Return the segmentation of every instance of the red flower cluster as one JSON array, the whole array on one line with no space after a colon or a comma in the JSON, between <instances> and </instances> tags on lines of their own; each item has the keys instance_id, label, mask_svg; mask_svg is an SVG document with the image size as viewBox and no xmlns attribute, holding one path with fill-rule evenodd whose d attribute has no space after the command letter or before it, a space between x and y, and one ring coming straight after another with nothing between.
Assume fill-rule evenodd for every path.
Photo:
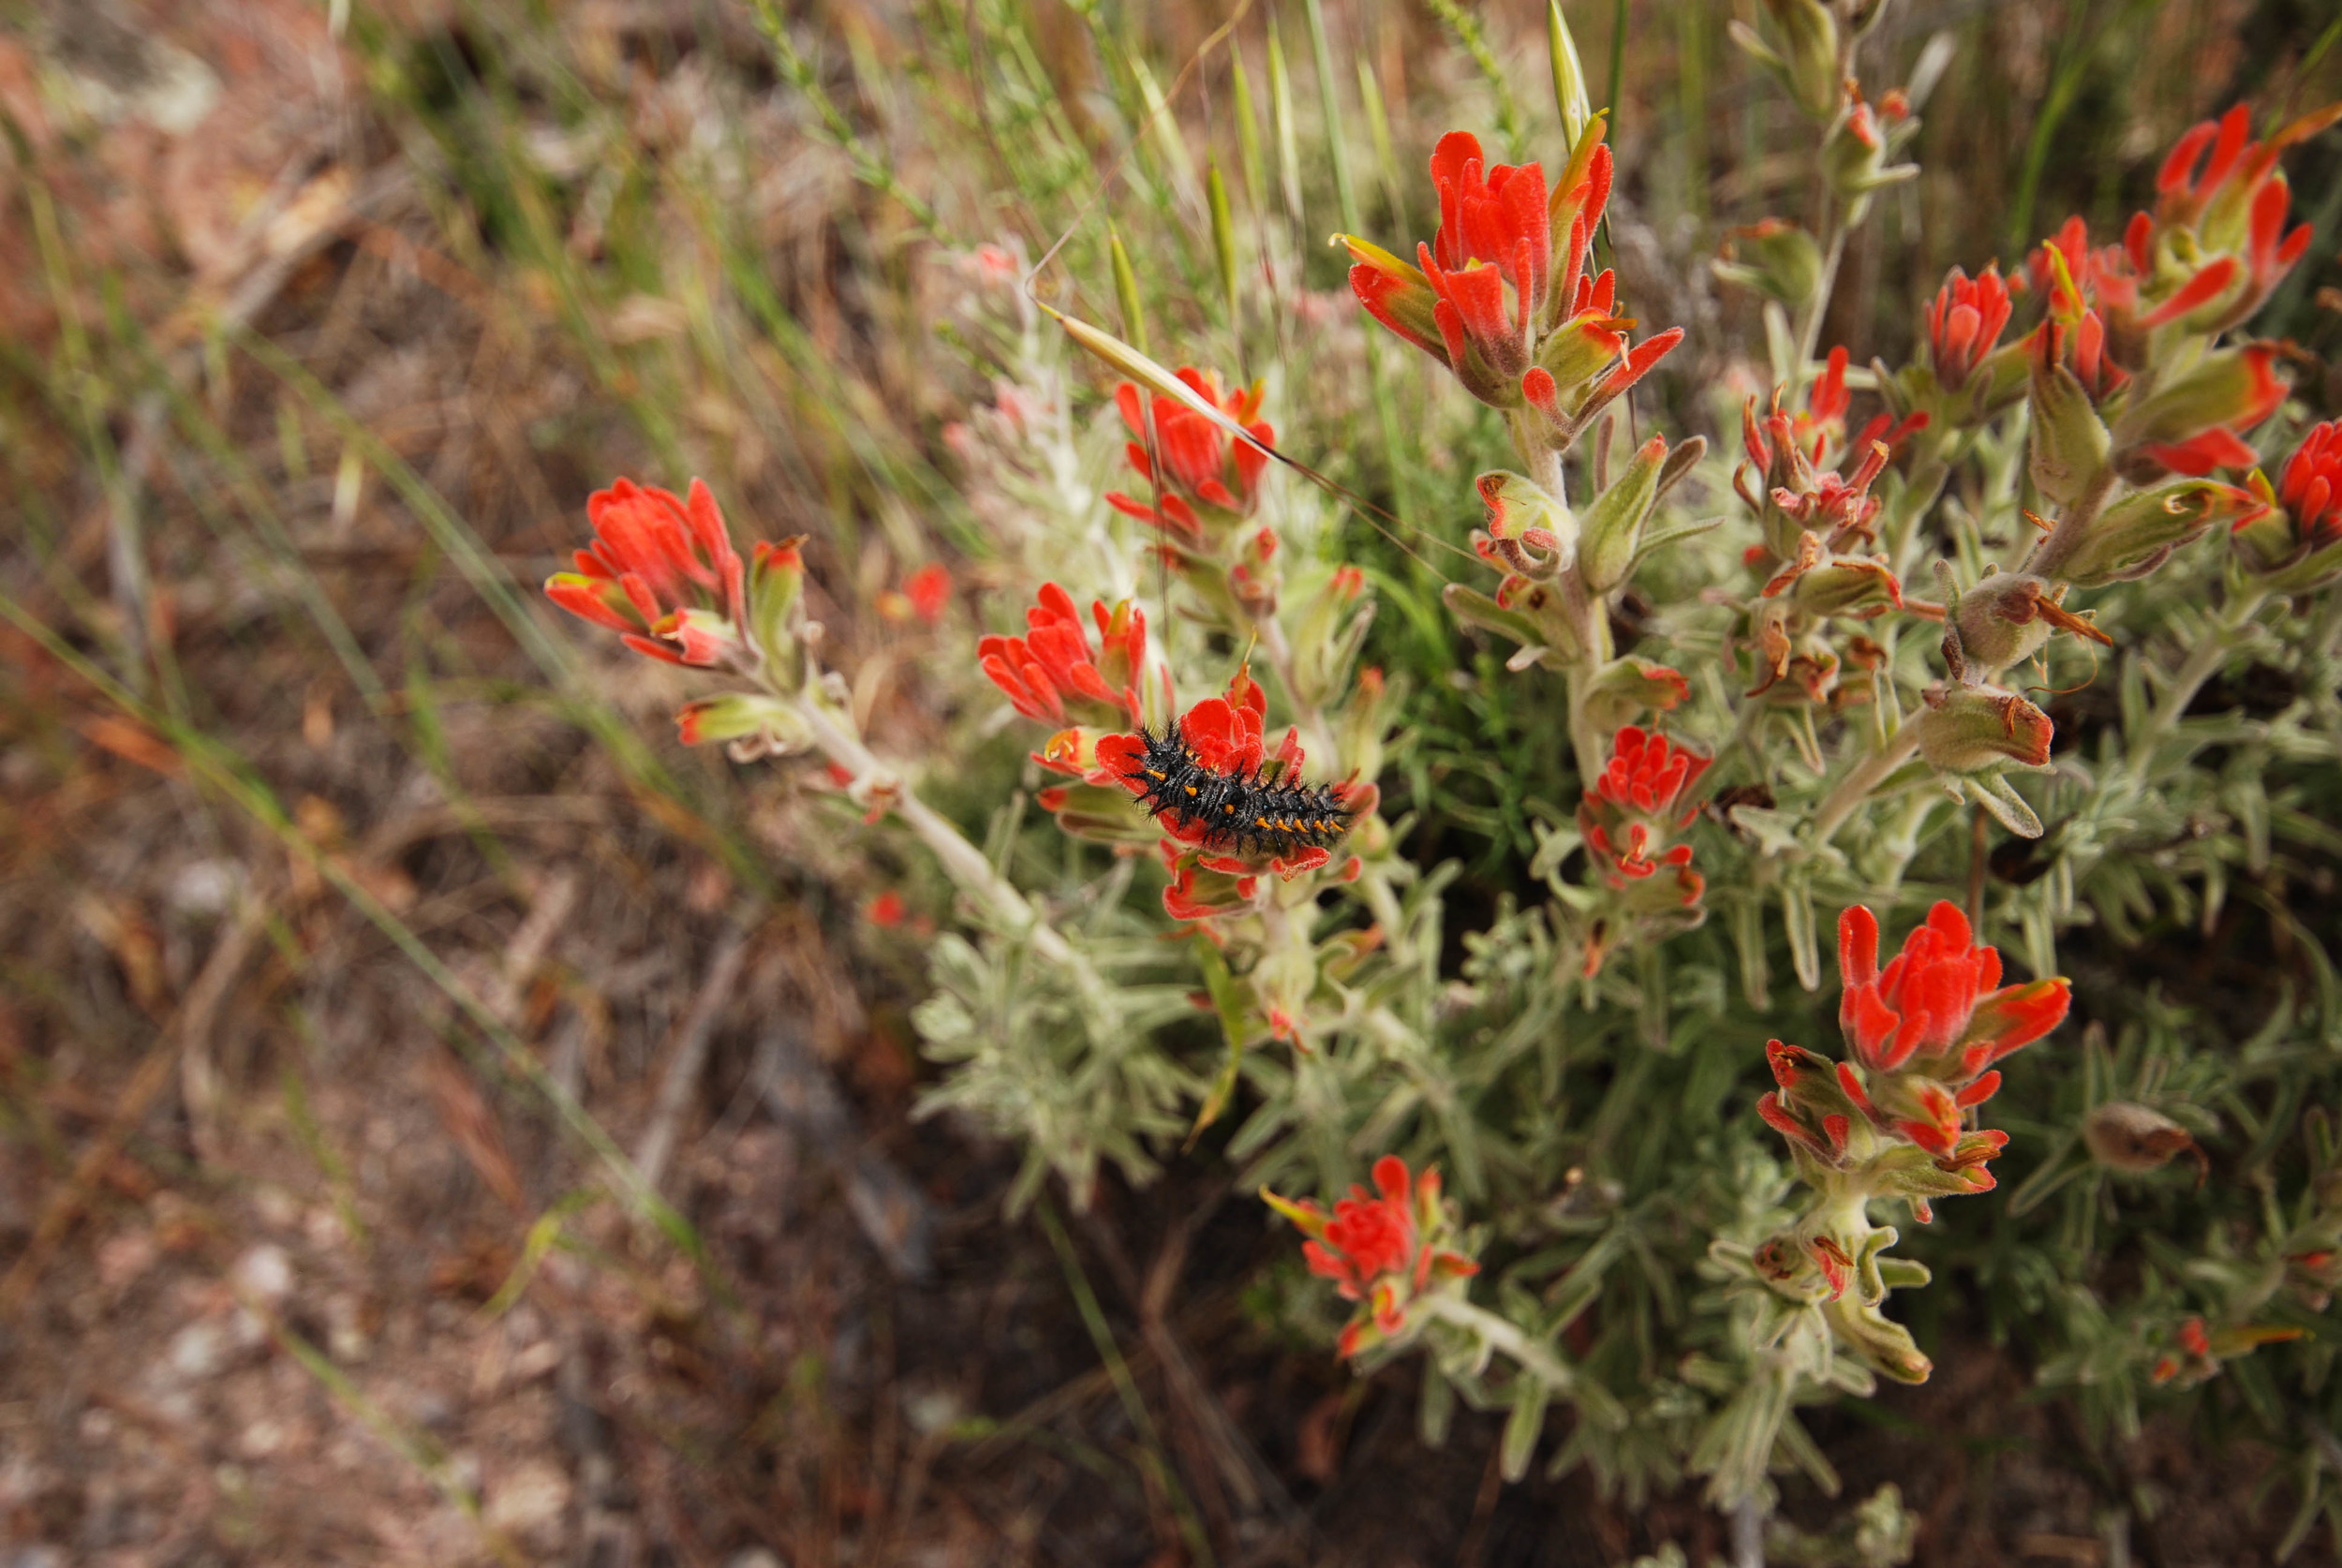
<instances>
[{"instance_id":1,"label":"red flower cluster","mask_svg":"<svg viewBox=\"0 0 2342 1568\"><path fill-rule=\"evenodd\" d=\"M2263 141L2252 141L2245 106L2195 126L2177 142L2158 175L2157 209L2133 214L2118 245L2092 248L2082 218L2071 218L2027 259L2030 278L2051 307L2032 344L2042 366L2065 362L2095 404L2125 390L2133 371L2162 352L2152 334L2166 326L2210 339L2247 319L2306 251L2307 225L2286 230L2290 191L2276 161L2284 149L2342 118L2339 103L2302 116ZM2273 413L2284 395L2269 345L2210 357L2159 388L2144 407L2125 411L2129 423L2142 432L2131 452L2141 463L2200 478L2220 467L2249 467L2255 455L2239 435Z\"/></svg>"},{"instance_id":2,"label":"red flower cluster","mask_svg":"<svg viewBox=\"0 0 2342 1568\"><path fill-rule=\"evenodd\" d=\"M1996 345L2012 313L2011 296L1994 263L1972 281L1960 267L1954 267L1927 310L1931 364L1938 385L1948 392L1961 389Z\"/></svg>"},{"instance_id":3,"label":"red flower cluster","mask_svg":"<svg viewBox=\"0 0 2342 1568\"><path fill-rule=\"evenodd\" d=\"M1177 398L1157 394L1149 407L1138 387L1126 381L1116 388L1117 407L1133 437L1126 446L1126 461L1154 490L1153 503L1142 503L1120 492L1107 494L1107 502L1128 515L1158 525L1193 544L1205 541L1207 520L1232 523L1251 514L1257 500L1256 485L1269 457L1258 447L1232 437L1223 425ZM1266 447L1275 443L1274 427L1257 418L1264 392L1260 383L1222 394L1212 373L1182 365L1176 374L1201 400L1226 415ZM1153 454L1148 450L1149 411L1153 426Z\"/></svg>"},{"instance_id":4,"label":"red flower cluster","mask_svg":"<svg viewBox=\"0 0 2342 1568\"><path fill-rule=\"evenodd\" d=\"M1369 1324L1378 1338L1393 1336L1404 1328L1406 1307L1437 1280L1466 1278L1478 1273L1478 1264L1463 1254L1435 1245L1447 1221L1440 1202L1441 1182L1437 1170L1428 1170L1416 1181L1401 1158L1387 1154L1376 1161L1371 1174L1376 1192L1354 1185L1329 1216L1312 1200L1288 1201L1265 1191L1262 1197L1305 1234L1304 1255L1312 1273L1333 1280L1342 1299L1368 1303L1368 1319L1346 1326L1338 1348L1346 1358L1365 1347Z\"/></svg>"},{"instance_id":5,"label":"red flower cluster","mask_svg":"<svg viewBox=\"0 0 2342 1568\"><path fill-rule=\"evenodd\" d=\"M1616 276L1608 270L1590 277L1585 271L1589 243L1607 205L1614 165L1597 126L1589 131L1550 198L1542 164L1489 165L1476 137L1459 131L1443 136L1429 163L1440 204L1441 225L1431 244L1417 244L1416 265L1354 237L1343 237L1356 261L1349 274L1355 294L1374 319L1445 364L1473 395L1502 407L1536 407L1558 428L1575 428L1638 380L1682 339L1682 329L1670 329L1630 349L1626 331L1634 322L1616 314Z\"/></svg>"},{"instance_id":6,"label":"red flower cluster","mask_svg":"<svg viewBox=\"0 0 2342 1568\"><path fill-rule=\"evenodd\" d=\"M2290 190L2276 162L2284 150L2342 118L2342 104L2331 105L2297 118L2264 141L2251 141L2249 111L2239 103L2217 122L2202 121L2179 139L2157 174L2157 226L2193 229L2203 250L2227 252L2204 269L2221 269L2219 287L2204 291L2199 304L2226 293L2241 271L2246 280L2241 296L2224 309L2222 326L2246 318L2305 253L2311 239L2310 224L2285 230Z\"/></svg>"},{"instance_id":7,"label":"red flower cluster","mask_svg":"<svg viewBox=\"0 0 2342 1568\"><path fill-rule=\"evenodd\" d=\"M1540 164L1486 166L1478 140L1467 132L1449 132L1436 145L1430 165L1442 223L1430 246L1418 245L1418 263L1439 298L1433 314L1450 363L1460 363L1475 349L1499 377L1515 379L1525 370L1550 282L1552 249L1546 179ZM1607 199L1612 166L1606 148L1596 155L1590 208L1597 220Z\"/></svg>"},{"instance_id":8,"label":"red flower cluster","mask_svg":"<svg viewBox=\"0 0 2342 1568\"><path fill-rule=\"evenodd\" d=\"M1831 552L1841 550L1867 537L1882 503L1868 493L1897 447L1931 422L1926 411L1914 411L1898 419L1885 412L1874 416L1850 441L1842 441L1851 400L1845 382L1849 354L1841 346L1831 350L1824 370L1808 391L1806 409L1794 413L1784 410L1777 388L1770 412L1760 421L1753 396L1743 405L1743 444L1749 466L1735 471L1735 489L1744 502L1769 523L1767 545L1774 558L1787 561L1798 556L1797 535L1809 529L1821 535ZM1846 457L1857 453L1860 460L1850 474L1836 471ZM1763 491L1759 495L1748 483L1752 470Z\"/></svg>"},{"instance_id":9,"label":"red flower cluster","mask_svg":"<svg viewBox=\"0 0 2342 1568\"><path fill-rule=\"evenodd\" d=\"M747 651L738 629L746 624L747 573L710 491L699 479L691 481L688 499L621 478L588 498L587 510L597 536L591 548L575 552L576 571L553 575L543 589L554 603L585 619L622 632L628 647L666 662L708 667Z\"/></svg>"},{"instance_id":10,"label":"red flower cluster","mask_svg":"<svg viewBox=\"0 0 2342 1568\"><path fill-rule=\"evenodd\" d=\"M2053 978L2002 987L1998 950L1976 942L1965 916L1949 902L1938 902L1882 972L1877 966L1878 925L1869 910L1858 905L1842 913L1839 931L1842 977L1841 1028L1858 1061L1875 1080L1900 1073L1916 1061L1919 1079L1909 1085L1917 1115L1891 1116L1879 1110L1858 1075L1845 1063L1837 1069L1842 1087L1857 1107L1938 1158L1949 1158L1959 1141L1961 1112L1989 1100L2002 1083L1994 1062L2053 1030L2065 1016L2071 1001L2068 982Z\"/></svg>"},{"instance_id":11,"label":"red flower cluster","mask_svg":"<svg viewBox=\"0 0 2342 1568\"><path fill-rule=\"evenodd\" d=\"M2310 428L2288 461L2274 490L2258 471L2251 476L2248 488L2263 505L2240 516L2232 525L2232 540L2245 565L2279 592L2303 592L2321 586L2342 574L2342 422L2326 422Z\"/></svg>"},{"instance_id":12,"label":"red flower cluster","mask_svg":"<svg viewBox=\"0 0 2342 1568\"><path fill-rule=\"evenodd\" d=\"M2275 494L2300 540L2313 550L2342 541L2342 423L2328 421L2311 428L2284 467Z\"/></svg>"},{"instance_id":13,"label":"red flower cluster","mask_svg":"<svg viewBox=\"0 0 2342 1568\"><path fill-rule=\"evenodd\" d=\"M2046 1034L2065 1018L2070 985L2061 978L2001 987L1997 950L1977 942L1958 908L1940 901L1882 971L1877 965L1877 923L1868 909L1855 905L1840 916L1841 1027L1855 1061L1835 1061L1775 1040L1766 1053L1777 1087L1757 1101L1758 1115L1805 1158L1834 1170L1860 1161L1871 1174L1867 1194L1905 1198L1924 1222L1933 1197L1990 1191L1996 1184L1987 1165L2005 1149L2008 1135L1997 1130L1963 1131L1964 1113L1990 1099L2002 1078L1991 1063Z\"/></svg>"},{"instance_id":14,"label":"red flower cluster","mask_svg":"<svg viewBox=\"0 0 2342 1568\"><path fill-rule=\"evenodd\" d=\"M1704 888L1704 878L1689 868L1693 851L1689 843L1669 844L1668 839L1692 822L1697 809L1682 799L1713 759L1670 744L1666 737L1628 724L1615 732L1611 761L1583 795L1578 820L1589 850L1613 890L1653 877L1664 867L1675 870L1674 899L1685 907L1697 903Z\"/></svg>"},{"instance_id":15,"label":"red flower cluster","mask_svg":"<svg viewBox=\"0 0 2342 1568\"><path fill-rule=\"evenodd\" d=\"M1104 651L1093 658L1088 634L1070 596L1053 582L1040 589L1037 603L1027 612L1029 632L1022 638L989 635L979 640L977 650L981 668L1024 717L1063 724L1068 721L1068 700L1085 701L1113 710L1135 725L1144 719L1139 688L1146 669L1147 637L1144 614L1127 600L1110 613L1102 602L1093 602L1092 613Z\"/></svg>"}]
</instances>

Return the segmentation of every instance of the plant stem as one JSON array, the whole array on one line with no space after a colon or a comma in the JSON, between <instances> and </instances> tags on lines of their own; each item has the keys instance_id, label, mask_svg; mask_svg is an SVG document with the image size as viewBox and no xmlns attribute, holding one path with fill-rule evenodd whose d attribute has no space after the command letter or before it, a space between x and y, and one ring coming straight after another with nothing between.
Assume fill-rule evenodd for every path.
<instances>
[{"instance_id":1,"label":"plant stem","mask_svg":"<svg viewBox=\"0 0 2342 1568\"><path fill-rule=\"evenodd\" d=\"M1316 703L1304 700L1297 684L1291 646L1274 615L1263 615L1253 622L1259 643L1283 687L1285 699L1312 747L1331 749L1333 735Z\"/></svg>"},{"instance_id":2,"label":"plant stem","mask_svg":"<svg viewBox=\"0 0 2342 1568\"><path fill-rule=\"evenodd\" d=\"M1765 1568L1764 1545L1765 1514L1753 1494L1742 1499L1731 1514L1732 1568Z\"/></svg>"},{"instance_id":3,"label":"plant stem","mask_svg":"<svg viewBox=\"0 0 2342 1568\"><path fill-rule=\"evenodd\" d=\"M929 849L955 882L1005 926L1024 936L1043 957L1070 969L1086 987L1099 983L1089 964L992 865L988 859L948 821L898 783L888 802L889 808L902 819ZM801 693L793 696L794 706L826 757L862 780L878 776L899 777L898 770L883 762L820 703Z\"/></svg>"},{"instance_id":4,"label":"plant stem","mask_svg":"<svg viewBox=\"0 0 2342 1568\"><path fill-rule=\"evenodd\" d=\"M2078 548L2090 526L2102 509L2116 481L2111 466L2102 468L2088 489L2068 509L2050 533L2037 546L2021 570L2044 578L2055 577L2060 567Z\"/></svg>"},{"instance_id":5,"label":"plant stem","mask_svg":"<svg viewBox=\"0 0 2342 1568\"><path fill-rule=\"evenodd\" d=\"M1476 1306L1460 1296L1436 1294L1422 1298L1431 1317L1469 1332L1510 1358L1524 1370L1556 1391L1565 1391L1575 1385L1579 1374L1509 1320Z\"/></svg>"},{"instance_id":6,"label":"plant stem","mask_svg":"<svg viewBox=\"0 0 2342 1568\"><path fill-rule=\"evenodd\" d=\"M1553 583L1576 648L1565 673L1569 732L1580 781L1591 781L1602 771L1608 752L1607 739L1593 731L1585 701L1590 685L1612 657L1606 596L1591 594L1575 559ZM1530 480L1565 509L1567 483L1562 450L1553 445L1533 413L1525 410L1512 415L1507 427Z\"/></svg>"},{"instance_id":7,"label":"plant stem","mask_svg":"<svg viewBox=\"0 0 2342 1568\"><path fill-rule=\"evenodd\" d=\"M2143 778L2156 749L2177 723L2202 687L2235 650L2234 638L2270 597L2266 589L2246 589L2231 599L2166 688L2130 745L2130 764L2134 776Z\"/></svg>"},{"instance_id":8,"label":"plant stem","mask_svg":"<svg viewBox=\"0 0 2342 1568\"><path fill-rule=\"evenodd\" d=\"M1815 849L1827 845L1835 832L1883 779L1916 753L1920 739L1917 720L1907 720L1890 739L1845 777L1818 808L1815 823Z\"/></svg>"},{"instance_id":9,"label":"plant stem","mask_svg":"<svg viewBox=\"0 0 2342 1568\"><path fill-rule=\"evenodd\" d=\"M1565 674L1569 730L1581 785L1589 787L1604 769L1608 752L1608 740L1593 729L1588 700L1592 685L1611 658L1608 608L1597 597L1590 596L1575 564L1556 583L1580 650Z\"/></svg>"},{"instance_id":10,"label":"plant stem","mask_svg":"<svg viewBox=\"0 0 2342 1568\"><path fill-rule=\"evenodd\" d=\"M1798 361L1792 371L1801 383L1807 366L1815 360L1826 315L1847 241L1848 229L1845 223L1832 224L1829 242L1808 317L1799 334Z\"/></svg>"}]
</instances>

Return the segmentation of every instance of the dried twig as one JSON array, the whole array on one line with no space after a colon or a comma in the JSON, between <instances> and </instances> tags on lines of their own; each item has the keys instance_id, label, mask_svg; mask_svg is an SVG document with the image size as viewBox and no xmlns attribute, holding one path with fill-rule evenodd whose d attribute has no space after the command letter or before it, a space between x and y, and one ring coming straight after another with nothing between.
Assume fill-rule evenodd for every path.
<instances>
[{"instance_id":1,"label":"dried twig","mask_svg":"<svg viewBox=\"0 0 2342 1568\"><path fill-rule=\"evenodd\" d=\"M760 908L750 908L734 916L719 940L691 1010L678 1030L658 1093L650 1124L638 1144L634 1159L645 1183L656 1190L674 1147L680 1120L700 1078L714 1029L734 996Z\"/></svg>"}]
</instances>

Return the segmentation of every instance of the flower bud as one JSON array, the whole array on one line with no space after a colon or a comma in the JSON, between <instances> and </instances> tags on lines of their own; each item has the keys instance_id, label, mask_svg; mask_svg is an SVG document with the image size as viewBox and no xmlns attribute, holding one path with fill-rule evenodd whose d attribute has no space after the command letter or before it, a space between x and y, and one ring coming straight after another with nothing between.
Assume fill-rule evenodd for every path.
<instances>
[{"instance_id":1,"label":"flower bud","mask_svg":"<svg viewBox=\"0 0 2342 1568\"><path fill-rule=\"evenodd\" d=\"M2013 311L2009 293L1994 263L1971 281L1961 268L1954 267L1926 312L1929 334L1930 363L1938 385L1948 392L1962 390L1993 352Z\"/></svg>"},{"instance_id":2,"label":"flower bud","mask_svg":"<svg viewBox=\"0 0 2342 1568\"><path fill-rule=\"evenodd\" d=\"M1649 659L1631 656L1610 660L1587 683L1584 702L1591 723L1605 731L1635 722L1650 712L1671 709L1689 697L1689 682L1679 671Z\"/></svg>"},{"instance_id":3,"label":"flower bud","mask_svg":"<svg viewBox=\"0 0 2342 1568\"><path fill-rule=\"evenodd\" d=\"M1822 172L1833 194L1859 213L1874 190L1917 177L1917 164L1889 165L1889 141L1873 109L1855 92L1850 92L1824 140L1820 155Z\"/></svg>"},{"instance_id":4,"label":"flower bud","mask_svg":"<svg viewBox=\"0 0 2342 1568\"><path fill-rule=\"evenodd\" d=\"M801 600L805 571L801 550L805 536L796 536L778 543L759 542L755 547L748 576L749 620L751 636L763 656L775 683L784 690L801 683L804 666L801 634L804 617Z\"/></svg>"},{"instance_id":5,"label":"flower bud","mask_svg":"<svg viewBox=\"0 0 2342 1568\"><path fill-rule=\"evenodd\" d=\"M2099 481L2107 464L2111 443L2109 433L2079 379L2055 357L2058 334L2046 327L2036 334L2031 381L2033 424L2029 472L2038 490L2059 505L2069 505L2090 491Z\"/></svg>"},{"instance_id":6,"label":"flower bud","mask_svg":"<svg viewBox=\"0 0 2342 1568\"><path fill-rule=\"evenodd\" d=\"M1492 540L1520 546L1520 551L1503 551L1504 557L1516 570L1548 577L1567 569L1577 557L1579 535L1579 524L1564 505L1526 477L1502 469L1480 474L1475 483L1487 512L1487 532Z\"/></svg>"},{"instance_id":7,"label":"flower bud","mask_svg":"<svg viewBox=\"0 0 2342 1568\"><path fill-rule=\"evenodd\" d=\"M1809 531L1801 536L1797 556L1763 586L1762 598L1786 597L1789 606L1810 616L1845 615L1862 617L1903 605L1902 587L1884 557L1829 554L1817 535Z\"/></svg>"},{"instance_id":8,"label":"flower bud","mask_svg":"<svg viewBox=\"0 0 2342 1568\"><path fill-rule=\"evenodd\" d=\"M2267 419L2284 400L2287 384L2275 374L2275 347L2258 344L2209 355L2186 372L2163 383L2122 421L2126 444L2152 451L2180 446L2211 431L2245 431ZM2186 472L2207 471L2183 463L2170 465ZM2244 449L2244 462L2250 462L2249 449Z\"/></svg>"},{"instance_id":9,"label":"flower bud","mask_svg":"<svg viewBox=\"0 0 2342 1568\"><path fill-rule=\"evenodd\" d=\"M2048 638L2050 628L2046 621L2024 614L2038 597L2042 580L2019 574L1994 574L1960 598L1951 614L1964 658L1989 671L2001 671L2032 656Z\"/></svg>"},{"instance_id":10,"label":"flower bud","mask_svg":"<svg viewBox=\"0 0 2342 1568\"><path fill-rule=\"evenodd\" d=\"M2078 586L2094 586L2141 577L2156 569L2175 550L2221 522L2235 525L2259 517L2265 504L2249 490L2207 480L2183 480L2128 496L2103 510L2091 524L2079 546L2058 565L2055 573Z\"/></svg>"},{"instance_id":11,"label":"flower bud","mask_svg":"<svg viewBox=\"0 0 2342 1568\"><path fill-rule=\"evenodd\" d=\"M2017 693L1982 684L1931 688L1925 695L1926 710L1910 721L1920 725L1920 751L1927 762L1939 773L1968 775L1995 772L2005 767L2038 768L2047 766L2054 727L2043 710Z\"/></svg>"},{"instance_id":12,"label":"flower bud","mask_svg":"<svg viewBox=\"0 0 2342 1568\"><path fill-rule=\"evenodd\" d=\"M1779 44L1769 42L1745 24L1735 21L1730 29L1735 42L1753 58L1774 72L1800 111L1817 123L1830 120L1837 107L1840 89L1839 47L1835 19L1821 0L1762 0Z\"/></svg>"},{"instance_id":13,"label":"flower bud","mask_svg":"<svg viewBox=\"0 0 2342 1568\"><path fill-rule=\"evenodd\" d=\"M1624 580L1635 558L1645 524L1656 501L1660 475L1668 455L1667 441L1656 436L1643 445L1624 471L1592 503L1583 521L1579 557L1585 583L1595 593L1606 592Z\"/></svg>"},{"instance_id":14,"label":"flower bud","mask_svg":"<svg viewBox=\"0 0 2342 1568\"><path fill-rule=\"evenodd\" d=\"M1809 304L1819 284L1822 258L1814 238L1800 227L1776 217L1767 217L1755 224L1728 229L1723 257L1710 265L1719 280L1762 292L1796 311Z\"/></svg>"},{"instance_id":15,"label":"flower bud","mask_svg":"<svg viewBox=\"0 0 2342 1568\"><path fill-rule=\"evenodd\" d=\"M1354 292L1365 309L1387 329L1445 363L1449 361L1434 316L1439 298L1424 272L1371 243L1348 235L1335 235L1336 242L1344 245L1355 260L1349 277Z\"/></svg>"},{"instance_id":16,"label":"flower bud","mask_svg":"<svg viewBox=\"0 0 2342 1568\"><path fill-rule=\"evenodd\" d=\"M1536 363L1523 379L1522 393L1534 405L1568 414L1575 410L1595 379L1618 361L1623 338L1608 315L1596 314L1563 323L1539 348Z\"/></svg>"},{"instance_id":17,"label":"flower bud","mask_svg":"<svg viewBox=\"0 0 2342 1568\"><path fill-rule=\"evenodd\" d=\"M1924 1383L1933 1372L1933 1363L1917 1346L1907 1328L1885 1317L1875 1304L1865 1304L1851 1296L1843 1296L1825 1305L1824 1311L1840 1339L1867 1365L1885 1376L1908 1384ZM1896 1235L1892 1228L1873 1234L1892 1242Z\"/></svg>"},{"instance_id":18,"label":"flower bud","mask_svg":"<svg viewBox=\"0 0 2342 1568\"><path fill-rule=\"evenodd\" d=\"M1574 644L1565 638L1559 643L1549 641L1547 618L1532 618L1532 612L1542 607L1535 596L1552 597L1550 588L1530 584L1524 579L1510 579L1495 599L1462 584L1448 583L1442 591L1442 601L1463 623L1508 638L1526 648L1561 647L1564 653L1574 652ZM1517 600L1505 591L1516 581L1529 591Z\"/></svg>"},{"instance_id":19,"label":"flower bud","mask_svg":"<svg viewBox=\"0 0 2342 1568\"><path fill-rule=\"evenodd\" d=\"M2092 1109L2083 1124L2083 1137L2095 1161L2124 1174L2142 1174L2161 1167L2184 1152L2197 1162L2200 1182L2208 1169L2208 1161L2186 1130L2169 1117L2135 1102L2116 1101L2103 1103Z\"/></svg>"},{"instance_id":20,"label":"flower bud","mask_svg":"<svg viewBox=\"0 0 2342 1568\"><path fill-rule=\"evenodd\" d=\"M2342 578L2342 423L2327 422L2311 428L2284 468L2274 491L2257 471L2250 486L2263 503L2262 510L2233 524L2232 542L2245 568L2278 592L2303 593Z\"/></svg>"},{"instance_id":21,"label":"flower bud","mask_svg":"<svg viewBox=\"0 0 2342 1568\"><path fill-rule=\"evenodd\" d=\"M734 759L745 762L766 756L791 754L809 748L813 739L802 717L789 703L759 694L734 693L689 703L677 715L678 732L683 744L694 746L730 741Z\"/></svg>"},{"instance_id":22,"label":"flower bud","mask_svg":"<svg viewBox=\"0 0 2342 1568\"><path fill-rule=\"evenodd\" d=\"M1050 812L1060 831L1084 840L1120 846L1142 846L1158 841L1160 835L1149 819L1129 809L1129 794L1119 785L1079 784L1049 787L1039 791L1039 803Z\"/></svg>"}]
</instances>

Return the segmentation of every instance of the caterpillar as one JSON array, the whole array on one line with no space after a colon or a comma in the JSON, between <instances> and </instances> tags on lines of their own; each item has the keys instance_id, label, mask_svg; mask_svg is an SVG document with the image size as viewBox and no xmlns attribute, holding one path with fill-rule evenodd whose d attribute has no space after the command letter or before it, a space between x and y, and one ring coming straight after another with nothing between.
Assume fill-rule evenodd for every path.
<instances>
[{"instance_id":1,"label":"caterpillar","mask_svg":"<svg viewBox=\"0 0 2342 1568\"><path fill-rule=\"evenodd\" d=\"M1168 816L1178 826L1200 831L1200 841L1207 846L1288 859L1311 848L1329 848L1347 832L1349 818L1339 786L1265 781L1258 769L1221 771L1207 767L1179 736L1175 720L1163 733L1140 730L1146 748L1127 780L1138 792L1138 803L1158 820Z\"/></svg>"}]
</instances>

